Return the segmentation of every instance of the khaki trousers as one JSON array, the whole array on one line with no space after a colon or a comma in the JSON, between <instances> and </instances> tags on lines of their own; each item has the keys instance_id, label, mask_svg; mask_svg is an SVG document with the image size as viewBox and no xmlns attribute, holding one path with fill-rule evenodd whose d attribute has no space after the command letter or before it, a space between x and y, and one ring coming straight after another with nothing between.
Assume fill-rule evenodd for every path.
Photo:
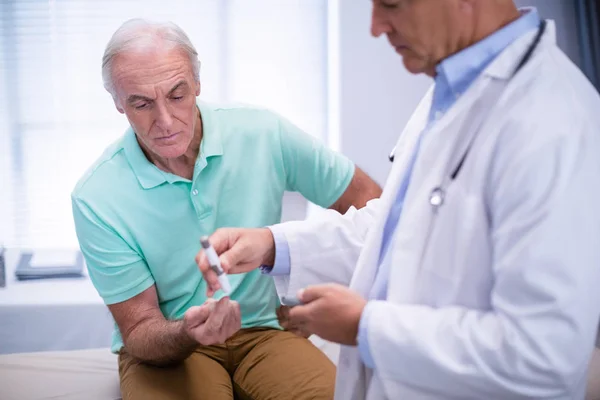
<instances>
[{"instance_id":1,"label":"khaki trousers","mask_svg":"<svg viewBox=\"0 0 600 400\"><path fill-rule=\"evenodd\" d=\"M208 400L284 400L333 399L335 375L335 367L326 355L314 346L310 341L289 332L268 328L253 328L241 330L221 345L198 347L183 363L170 367L155 367L140 363L123 350L119 356L119 370L121 389L123 400L169 400L173 399Z\"/></svg>"}]
</instances>

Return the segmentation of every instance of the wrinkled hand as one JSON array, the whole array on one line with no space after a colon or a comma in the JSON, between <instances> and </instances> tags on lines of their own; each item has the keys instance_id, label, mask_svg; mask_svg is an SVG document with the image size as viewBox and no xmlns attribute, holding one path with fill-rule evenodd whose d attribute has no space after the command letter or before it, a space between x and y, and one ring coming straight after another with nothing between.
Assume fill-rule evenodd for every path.
<instances>
[{"instance_id":1,"label":"wrinkled hand","mask_svg":"<svg viewBox=\"0 0 600 400\"><path fill-rule=\"evenodd\" d=\"M219 256L222 268L228 274L232 274L248 272L255 269L264 264L269 265L273 265L274 261L275 247L272 232L267 228L250 229L236 228L223 228L217 230L214 234L210 236L209 241ZM214 271L211 270L206 256L204 251L200 250L195 259L208 287L207 292L208 297L211 297L217 290L221 288Z\"/></svg>"},{"instance_id":2,"label":"wrinkled hand","mask_svg":"<svg viewBox=\"0 0 600 400\"><path fill-rule=\"evenodd\" d=\"M298 292L298 298L305 304L293 307L289 312L289 322L295 326L300 326L303 330L313 333L326 340L341 344L356 346L359 323L362 313L367 301L357 293L343 286L336 284L326 284L308 287Z\"/></svg>"},{"instance_id":3,"label":"wrinkled hand","mask_svg":"<svg viewBox=\"0 0 600 400\"><path fill-rule=\"evenodd\" d=\"M184 329L189 336L200 344L205 346L223 343L241 328L241 318L239 304L228 297L224 297L218 301L210 298L201 306L195 306L188 309L184 315Z\"/></svg>"},{"instance_id":4,"label":"wrinkled hand","mask_svg":"<svg viewBox=\"0 0 600 400\"><path fill-rule=\"evenodd\" d=\"M304 327L300 325L293 325L289 319L289 313L292 307L286 306L281 306L276 312L279 324L280 324L284 330L288 331L302 337L307 338L312 334L307 331Z\"/></svg>"}]
</instances>

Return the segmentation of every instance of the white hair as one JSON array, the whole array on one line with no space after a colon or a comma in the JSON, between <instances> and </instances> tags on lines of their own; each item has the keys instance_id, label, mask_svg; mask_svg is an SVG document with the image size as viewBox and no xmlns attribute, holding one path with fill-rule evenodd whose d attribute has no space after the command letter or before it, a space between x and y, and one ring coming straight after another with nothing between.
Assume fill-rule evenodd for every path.
<instances>
[{"instance_id":1,"label":"white hair","mask_svg":"<svg viewBox=\"0 0 600 400\"><path fill-rule=\"evenodd\" d=\"M184 31L178 26L171 22L157 22L140 19L130 19L121 25L112 36L105 49L102 61L102 75L104 86L115 98L114 84L112 78L112 64L115 57L119 54L127 51L157 48L162 46L178 48L184 51L189 57L195 81L199 81L199 76L200 64L197 51Z\"/></svg>"}]
</instances>

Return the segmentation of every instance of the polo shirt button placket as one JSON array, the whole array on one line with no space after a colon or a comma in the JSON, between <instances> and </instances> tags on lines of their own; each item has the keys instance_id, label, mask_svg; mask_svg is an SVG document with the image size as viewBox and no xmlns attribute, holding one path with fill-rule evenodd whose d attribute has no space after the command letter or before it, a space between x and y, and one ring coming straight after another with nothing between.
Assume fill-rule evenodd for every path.
<instances>
[{"instance_id":1,"label":"polo shirt button placket","mask_svg":"<svg viewBox=\"0 0 600 400\"><path fill-rule=\"evenodd\" d=\"M200 220L205 219L208 215L209 214L206 209L206 205L201 203L199 199L197 197L199 193L198 189L194 189L191 191L192 197L192 202L194 209L195 209L198 220ZM196 199L193 198L196 197Z\"/></svg>"}]
</instances>

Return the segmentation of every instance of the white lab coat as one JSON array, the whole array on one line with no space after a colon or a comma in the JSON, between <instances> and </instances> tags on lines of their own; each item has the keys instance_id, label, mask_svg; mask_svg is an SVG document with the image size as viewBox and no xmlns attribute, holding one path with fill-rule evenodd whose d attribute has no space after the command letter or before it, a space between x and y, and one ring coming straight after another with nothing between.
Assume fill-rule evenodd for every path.
<instances>
[{"instance_id":1,"label":"white lab coat","mask_svg":"<svg viewBox=\"0 0 600 400\"><path fill-rule=\"evenodd\" d=\"M425 136L413 174L396 234L391 245L393 263L389 279L387 301L371 302L368 329L370 348L376 367L373 371L363 365L357 348L342 346L338 363L336 400L381 399L583 399L588 361L594 345L600 311L600 96L556 45L554 22L549 21L548 28L531 59L513 79L508 79L536 34L533 30L508 47ZM419 106L398 140L395 160L381 199L375 200L359 211L352 210L343 216L328 210L327 217L316 221L289 222L278 227L288 240L292 269L289 277L277 278L280 294L292 294L306 285L328 282L344 283L367 298L376 273L384 224L417 140L425 124L431 103L431 91ZM429 201L430 192L447 178L462 149L473 138L472 146L457 178L447 186L444 203L435 213ZM478 113L490 111L489 117L478 129L471 126ZM490 88L506 83L505 91L490 98Z\"/></svg>"}]
</instances>

